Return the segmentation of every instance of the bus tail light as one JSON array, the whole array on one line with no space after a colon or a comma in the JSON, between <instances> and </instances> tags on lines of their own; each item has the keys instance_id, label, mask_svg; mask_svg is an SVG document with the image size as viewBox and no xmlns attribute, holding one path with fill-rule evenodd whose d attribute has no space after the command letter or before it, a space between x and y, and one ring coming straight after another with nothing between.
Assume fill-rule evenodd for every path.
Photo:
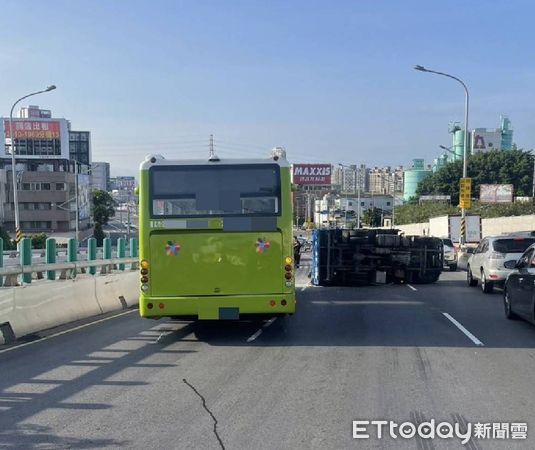
<instances>
[{"instance_id":1,"label":"bus tail light","mask_svg":"<svg viewBox=\"0 0 535 450\"><path fill-rule=\"evenodd\" d=\"M158 305L160 309L164 309L165 305L163 303L159 303L159 305Z\"/></svg>"},{"instance_id":2,"label":"bus tail light","mask_svg":"<svg viewBox=\"0 0 535 450\"><path fill-rule=\"evenodd\" d=\"M284 267L285 271L284 276L286 280L286 285L287 287L291 287L291 280L293 276L292 271L293 269L292 260L289 256L285 258L285 263L286 263Z\"/></svg>"},{"instance_id":3,"label":"bus tail light","mask_svg":"<svg viewBox=\"0 0 535 450\"><path fill-rule=\"evenodd\" d=\"M274 307L276 306L276 302L275 300L271 300L270 303L271 306Z\"/></svg>"},{"instance_id":4,"label":"bus tail light","mask_svg":"<svg viewBox=\"0 0 535 450\"><path fill-rule=\"evenodd\" d=\"M141 283L141 291L145 293L147 293L149 289L148 283L149 281L149 269L148 271L149 264L147 260L142 260L140 263L140 267L141 267L140 271L141 277L140 279Z\"/></svg>"},{"instance_id":5,"label":"bus tail light","mask_svg":"<svg viewBox=\"0 0 535 450\"><path fill-rule=\"evenodd\" d=\"M153 308L153 304L152 303L148 303L147 306L148 309L152 309Z\"/></svg>"},{"instance_id":6,"label":"bus tail light","mask_svg":"<svg viewBox=\"0 0 535 450\"><path fill-rule=\"evenodd\" d=\"M281 299L281 304L282 306L286 306L287 304L287 302L284 298L282 301Z\"/></svg>"}]
</instances>

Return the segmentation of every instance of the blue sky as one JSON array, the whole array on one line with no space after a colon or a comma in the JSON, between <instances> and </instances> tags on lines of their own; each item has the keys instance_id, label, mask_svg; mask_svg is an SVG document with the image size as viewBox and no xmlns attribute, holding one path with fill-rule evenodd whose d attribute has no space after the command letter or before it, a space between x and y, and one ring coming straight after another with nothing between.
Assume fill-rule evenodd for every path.
<instances>
[{"instance_id":1,"label":"blue sky","mask_svg":"<svg viewBox=\"0 0 535 450\"><path fill-rule=\"evenodd\" d=\"M30 102L53 110L55 116L69 118L74 129L92 130L93 159L110 161L113 174L136 174L139 163L147 153L160 153L172 159L206 156L209 136L213 132L220 157L264 156L274 145L284 145L292 162L365 163L369 165L408 165L412 158L422 157L430 161L440 153L439 144L450 144L448 122L463 119L464 95L460 86L445 78L413 71L415 63L454 74L466 81L471 93L470 126L496 128L501 114L509 115L515 131L514 141L522 148L535 148L535 61L533 57L535 4L528 1L489 2L481 1L200 1L159 1L3 0L0 57L0 115L8 115L11 104L19 96L53 83L59 88Z\"/></svg>"}]
</instances>

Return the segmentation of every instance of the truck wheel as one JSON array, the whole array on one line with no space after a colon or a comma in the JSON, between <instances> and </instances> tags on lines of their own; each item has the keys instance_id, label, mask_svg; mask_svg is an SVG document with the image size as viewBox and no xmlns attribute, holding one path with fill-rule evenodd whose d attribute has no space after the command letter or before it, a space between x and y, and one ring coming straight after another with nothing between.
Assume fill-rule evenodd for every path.
<instances>
[{"instance_id":1,"label":"truck wheel","mask_svg":"<svg viewBox=\"0 0 535 450\"><path fill-rule=\"evenodd\" d=\"M477 286L478 282L476 278L475 280L471 271L471 269L468 265L467 272L467 282L470 287L474 287Z\"/></svg>"},{"instance_id":2,"label":"truck wheel","mask_svg":"<svg viewBox=\"0 0 535 450\"><path fill-rule=\"evenodd\" d=\"M493 283L487 280L484 272L482 269L481 274L481 288L482 292L488 294L493 292Z\"/></svg>"}]
</instances>

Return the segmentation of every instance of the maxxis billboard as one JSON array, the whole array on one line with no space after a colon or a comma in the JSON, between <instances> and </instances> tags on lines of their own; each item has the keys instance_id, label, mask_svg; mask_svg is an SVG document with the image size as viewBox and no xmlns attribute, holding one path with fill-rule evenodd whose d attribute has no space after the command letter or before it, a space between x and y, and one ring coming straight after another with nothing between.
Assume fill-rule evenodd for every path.
<instances>
[{"instance_id":1,"label":"maxxis billboard","mask_svg":"<svg viewBox=\"0 0 535 450\"><path fill-rule=\"evenodd\" d=\"M332 166L329 164L292 164L292 183L299 185L331 185L331 180Z\"/></svg>"}]
</instances>

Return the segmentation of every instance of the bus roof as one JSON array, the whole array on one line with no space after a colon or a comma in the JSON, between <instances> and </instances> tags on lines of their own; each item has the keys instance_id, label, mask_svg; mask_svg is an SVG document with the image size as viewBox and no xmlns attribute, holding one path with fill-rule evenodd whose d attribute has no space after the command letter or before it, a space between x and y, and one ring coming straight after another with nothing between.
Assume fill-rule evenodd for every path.
<instances>
[{"instance_id":1,"label":"bus roof","mask_svg":"<svg viewBox=\"0 0 535 450\"><path fill-rule=\"evenodd\" d=\"M173 159L166 159L160 155L153 155L151 154L146 157L144 161L140 165L140 170L146 170L153 166L171 166L204 165L208 166L221 165L232 165L255 164L263 165L268 164L277 164L281 167L290 167L289 162L283 158L274 159L273 157L267 158L253 158L249 159L241 158L240 159L226 158L210 161L207 159L185 159L181 160Z\"/></svg>"}]
</instances>

